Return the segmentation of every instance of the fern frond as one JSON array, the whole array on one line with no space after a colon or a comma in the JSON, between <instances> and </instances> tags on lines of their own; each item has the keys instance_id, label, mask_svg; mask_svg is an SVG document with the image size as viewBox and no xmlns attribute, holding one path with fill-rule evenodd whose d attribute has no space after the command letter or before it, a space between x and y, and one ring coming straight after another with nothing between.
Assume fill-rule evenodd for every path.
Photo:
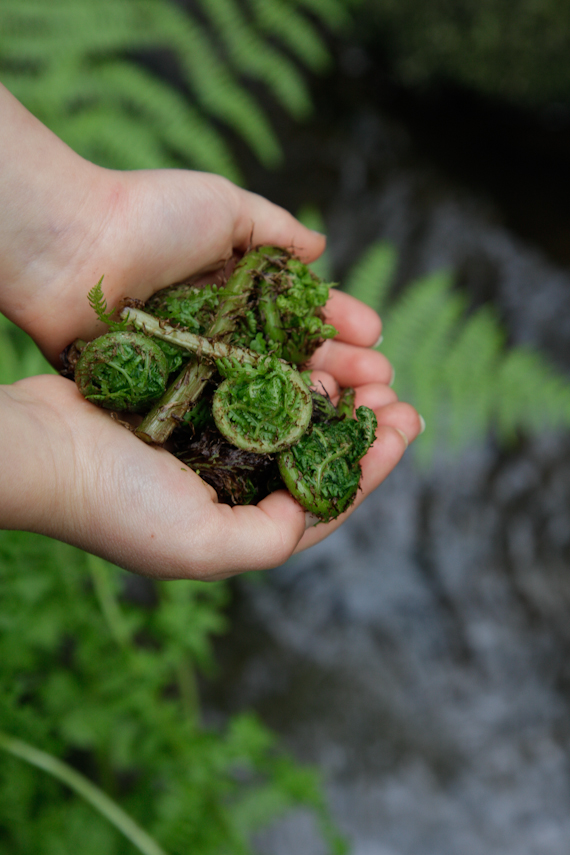
<instances>
[{"instance_id":1,"label":"fern frond","mask_svg":"<svg viewBox=\"0 0 570 855\"><path fill-rule=\"evenodd\" d=\"M294 64L274 47L269 47L250 25L237 2L233 0L202 0L201 4L205 13L211 21L214 29L223 41L231 60L238 71L267 85L277 100L296 118L301 118L307 115L310 110L311 104L309 93L303 77Z\"/></svg>"},{"instance_id":2,"label":"fern frond","mask_svg":"<svg viewBox=\"0 0 570 855\"><path fill-rule=\"evenodd\" d=\"M98 317L98 319L107 325L111 331L118 331L126 329L127 325L127 321L115 321L112 319L115 311L108 312L106 299L103 294L102 283L104 276L101 276L100 280L88 293L88 301L90 306Z\"/></svg>"},{"instance_id":3,"label":"fern frond","mask_svg":"<svg viewBox=\"0 0 570 855\"><path fill-rule=\"evenodd\" d=\"M532 433L570 426L570 391L567 380L544 359L537 359L537 353L527 347L517 347L508 352L498 370L497 379L497 420L499 433L503 440L508 441L520 430Z\"/></svg>"},{"instance_id":4,"label":"fern frond","mask_svg":"<svg viewBox=\"0 0 570 855\"><path fill-rule=\"evenodd\" d=\"M162 34L168 37L168 44L175 49L179 61L188 83L201 106L213 116L225 122L242 136L263 163L268 166L275 166L280 160L282 155L279 143L265 115L245 88L239 85L230 71L217 56L215 48L205 29L182 13L169 6L168 13L164 15L161 24Z\"/></svg>"},{"instance_id":5,"label":"fern frond","mask_svg":"<svg viewBox=\"0 0 570 855\"><path fill-rule=\"evenodd\" d=\"M412 401L418 410L433 428L427 435L420 449L426 457L430 455L438 438L440 398L436 392L440 386L446 357L464 308L464 301L456 295L450 295L451 278L449 274L439 272L409 286L386 318L383 348L387 356L395 367L397 388L405 399Z\"/></svg>"},{"instance_id":6,"label":"fern frond","mask_svg":"<svg viewBox=\"0 0 570 855\"><path fill-rule=\"evenodd\" d=\"M5 0L0 6L0 69L12 92L56 133L67 127L71 136L65 140L90 158L102 156L105 165L123 168L186 165L221 172L237 181L239 177L222 134L211 119L224 123L240 135L265 165L276 166L282 155L279 142L263 109L242 83L240 75L263 81L277 101L295 118L305 117L311 106L309 92L300 68L286 53L292 53L307 68L318 70L326 66L330 54L310 15L333 29L346 19L345 0L246 0L244 8L235 0L200 0L208 25L172 0L53 0L48 5L37 0ZM141 68L133 57L156 49L172 58L195 104L183 93ZM102 126L95 140L80 135L93 133L95 115L101 117ZM276 49L276 44L285 46L286 52ZM129 146L134 154L129 162Z\"/></svg>"},{"instance_id":7,"label":"fern frond","mask_svg":"<svg viewBox=\"0 0 570 855\"><path fill-rule=\"evenodd\" d=\"M323 24L335 31L337 31L350 25L351 19L346 6L355 5L361 0L327 0L297 0L297 5L302 8L306 9L321 20Z\"/></svg>"},{"instance_id":8,"label":"fern frond","mask_svg":"<svg viewBox=\"0 0 570 855\"><path fill-rule=\"evenodd\" d=\"M295 11L290 3L285 0L250 0L253 11L262 30L284 43L293 54L297 56L302 63L315 72L324 71L330 63L330 56L323 40L316 29L306 18Z\"/></svg>"},{"instance_id":9,"label":"fern frond","mask_svg":"<svg viewBox=\"0 0 570 855\"><path fill-rule=\"evenodd\" d=\"M456 339L451 345L445 361L441 387L446 388L449 403L445 426L452 449L459 449L467 443L482 440L492 421L497 402L496 372L504 353L505 337L493 312L487 307L482 307L458 328Z\"/></svg>"},{"instance_id":10,"label":"fern frond","mask_svg":"<svg viewBox=\"0 0 570 855\"><path fill-rule=\"evenodd\" d=\"M493 426L502 442L510 442L520 431L530 433L570 427L570 381L539 352L527 347L515 347L505 350L505 334L494 312L488 307L482 307L467 317L465 298L453 290L451 274L439 272L424 277L406 287L400 297L384 308L384 341L382 349L396 369L396 390L405 400L409 400L426 419L427 430L417 443L416 454L422 463L428 463L436 450L456 453L471 443L481 441ZM366 254L349 277L349 291L377 309L384 300L396 256L383 244L376 244ZM383 264L387 275L382 277Z\"/></svg>"},{"instance_id":11,"label":"fern frond","mask_svg":"<svg viewBox=\"0 0 570 855\"><path fill-rule=\"evenodd\" d=\"M398 373L403 372L410 382L413 374L417 373L415 366L418 349L433 351L433 355L441 359L448 343L447 337L460 317L463 307L463 301L456 295L450 296L451 276L446 272L436 272L406 287L399 299L385 313L385 324L383 349L388 357L394 364Z\"/></svg>"},{"instance_id":12,"label":"fern frond","mask_svg":"<svg viewBox=\"0 0 570 855\"><path fill-rule=\"evenodd\" d=\"M112 313L107 313L107 302L102 289L104 274L88 293L88 301L91 308L95 313L100 321L108 324L110 321Z\"/></svg>"},{"instance_id":13,"label":"fern frond","mask_svg":"<svg viewBox=\"0 0 570 855\"><path fill-rule=\"evenodd\" d=\"M398 260L396 249L390 244L386 242L380 242L372 245L350 271L345 288L348 293L378 311L382 313L395 273Z\"/></svg>"}]
</instances>

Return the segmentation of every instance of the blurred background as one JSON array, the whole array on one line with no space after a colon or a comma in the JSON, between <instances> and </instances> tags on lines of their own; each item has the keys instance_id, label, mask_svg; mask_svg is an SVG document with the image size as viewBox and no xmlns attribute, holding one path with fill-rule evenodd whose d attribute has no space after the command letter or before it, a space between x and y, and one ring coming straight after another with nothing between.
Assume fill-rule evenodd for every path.
<instances>
[{"instance_id":1,"label":"blurred background","mask_svg":"<svg viewBox=\"0 0 570 855\"><path fill-rule=\"evenodd\" d=\"M85 157L112 168L187 167L217 171L275 201L329 235L327 255L315 268L383 312L384 350L396 368L396 391L424 414L428 429L383 486L329 540L277 570L224 584L152 583L49 540L6 531L0 535L0 844L6 855L210 853L417 855L566 855L570 846L570 438L570 169L570 6L559 0L185 0L0 0L0 80L36 115ZM32 345L0 316L0 383L47 369ZM152 836L129 835L103 807L103 791ZM70 769L98 787L89 799L68 774Z\"/></svg>"}]
</instances>

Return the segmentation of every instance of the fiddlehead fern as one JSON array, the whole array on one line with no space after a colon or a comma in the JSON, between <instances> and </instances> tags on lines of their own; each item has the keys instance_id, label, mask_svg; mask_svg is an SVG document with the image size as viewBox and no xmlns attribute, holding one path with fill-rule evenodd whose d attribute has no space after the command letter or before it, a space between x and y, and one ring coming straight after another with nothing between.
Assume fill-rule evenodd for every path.
<instances>
[{"instance_id":1,"label":"fiddlehead fern","mask_svg":"<svg viewBox=\"0 0 570 855\"><path fill-rule=\"evenodd\" d=\"M200 334L205 334L214 321L216 314L224 295L224 289L214 284L206 284L202 286L179 285L169 287L158 292L146 303L145 310L154 316L178 323L187 330Z\"/></svg>"},{"instance_id":2,"label":"fiddlehead fern","mask_svg":"<svg viewBox=\"0 0 570 855\"><path fill-rule=\"evenodd\" d=\"M332 520L348 509L355 499L361 476L360 461L374 441L377 422L374 413L366 407L359 407L354 418L344 418L313 424L311 430L305 434L297 444L279 454L278 461L280 474L287 488L303 507L325 522Z\"/></svg>"},{"instance_id":3,"label":"fiddlehead fern","mask_svg":"<svg viewBox=\"0 0 570 855\"><path fill-rule=\"evenodd\" d=\"M285 249L264 245L246 254L225 284L198 286L186 284L165 288L145 304L126 300L116 321L108 310L100 283L89 293L90 302L98 317L117 330L87 345L78 341L68 351L69 372L73 371L77 353L82 353L76 366L76 381L88 399L110 408L143 411L152 406L136 433L148 441L163 442L175 428L174 452L215 488L220 498L232 504L257 501L284 483L303 506L324 521L334 519L353 503L361 477L360 460L373 442L376 422L373 412L360 406L354 419L354 389L345 389L336 408L329 397L309 388L309 378L293 366L305 364L318 344L337 333L325 320L323 310L330 288ZM161 397L167 379L182 362L183 369ZM124 328L137 332L118 332Z\"/></svg>"},{"instance_id":4,"label":"fiddlehead fern","mask_svg":"<svg viewBox=\"0 0 570 855\"><path fill-rule=\"evenodd\" d=\"M75 367L75 378L78 388L87 400L109 409L136 412L146 409L164 392L168 375L167 359L158 344L144 335L131 332L111 332L96 339L84 348Z\"/></svg>"},{"instance_id":5,"label":"fiddlehead fern","mask_svg":"<svg viewBox=\"0 0 570 855\"><path fill-rule=\"evenodd\" d=\"M312 401L310 392L298 372L275 357L260 358L256 365L242 365L228 360L218 361L218 370L226 378L213 395L212 412L219 431L234 445L242 449L264 454L271 454L288 447L300 439L307 429L312 413Z\"/></svg>"},{"instance_id":6,"label":"fiddlehead fern","mask_svg":"<svg viewBox=\"0 0 570 855\"><path fill-rule=\"evenodd\" d=\"M211 366L190 362L171 383L164 395L146 416L143 422L137 430L137 435L145 441L160 444L166 441L190 409L200 398L212 374ZM231 339L236 325L246 312L248 303L255 284L255 276L267 263L259 249L246 254L237 265L224 287L216 292L219 300L213 317L205 330L207 336L223 340Z\"/></svg>"}]
</instances>

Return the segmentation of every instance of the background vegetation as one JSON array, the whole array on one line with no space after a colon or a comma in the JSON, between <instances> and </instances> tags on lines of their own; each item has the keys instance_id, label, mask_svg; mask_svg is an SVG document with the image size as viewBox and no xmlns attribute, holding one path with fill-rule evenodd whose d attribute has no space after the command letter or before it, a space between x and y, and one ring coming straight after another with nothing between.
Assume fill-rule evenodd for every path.
<instances>
[{"instance_id":1,"label":"background vegetation","mask_svg":"<svg viewBox=\"0 0 570 855\"><path fill-rule=\"evenodd\" d=\"M413 85L440 82L452 82L482 93L525 106L537 106L561 103L567 106L570 102L570 56L567 48L570 36L570 6L563 0L477 0L424 0L365 0L367 31L364 37L370 44L380 40L395 73L404 83Z\"/></svg>"},{"instance_id":2,"label":"background vegetation","mask_svg":"<svg viewBox=\"0 0 570 855\"><path fill-rule=\"evenodd\" d=\"M7 855L35 853L150 853L248 853L254 830L295 804L313 809L331 851L344 846L328 820L316 775L287 759L263 725L247 712L225 723L202 721L196 672L213 673L212 637L225 629L226 586L183 582L138 586L124 573L63 544L22 533L0 533L0 748L0 842ZM329 33L345 38L351 22L375 21L383 35L394 33L393 63L404 79L418 81L440 74L519 100L568 97L570 78L561 46L570 23L561 5L458 3L370 0L362 5L341 0L204 0L186 5L158 0L55 0L49 5L33 0L0 0L0 78L28 108L85 157L115 168L182 166L213 170L241 180L232 145L245 143L268 168L280 165L281 144L261 103L268 99L299 121L311 114L310 76L330 68ZM412 283L395 298L390 287L398 260L391 246L373 245L349 276L348 290L383 311L387 319L384 350L397 367L397 390L420 408L430 428L417 446L419 458L428 464L434 454L484 439L491 428L501 441L512 441L517 433L570 424L570 387L539 354L523 348L506 350L504 332L487 306L469 315L448 271ZM0 383L49 369L29 340L0 316ZM559 60L556 81L541 58L547 46ZM135 819L134 826L108 804L103 793Z\"/></svg>"}]
</instances>

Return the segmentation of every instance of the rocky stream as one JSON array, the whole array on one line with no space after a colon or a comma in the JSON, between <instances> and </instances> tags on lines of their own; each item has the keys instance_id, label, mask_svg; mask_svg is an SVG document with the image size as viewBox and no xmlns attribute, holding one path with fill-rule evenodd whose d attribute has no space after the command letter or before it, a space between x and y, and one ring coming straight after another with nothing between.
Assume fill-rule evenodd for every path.
<instances>
[{"instance_id":1,"label":"rocky stream","mask_svg":"<svg viewBox=\"0 0 570 855\"><path fill-rule=\"evenodd\" d=\"M567 855L570 847L570 437L548 434L522 438L510 449L500 449L491 434L486 443L450 460L442 449L427 473L417 466L412 452L341 530L317 547L254 582L247 577L235 583L231 633L220 644L221 677L208 688L208 703L226 712L253 706L298 758L322 768L333 815L351 843L353 855ZM362 250L377 237L391 240L400 250L399 284L431 270L451 267L475 306L491 299L500 314L511 342L527 342L545 349L560 367L570 371L570 261L560 189L564 184L561 147L532 148L569 132L513 114L499 114L496 107L425 94L413 100L387 81L360 48L345 48L335 80L319 86L315 122L286 129L287 168L271 176L243 157L249 186L294 210L309 201L323 209L335 273L340 279ZM258 837L257 846L262 855L321 855L324 849L310 815L299 811Z\"/></svg>"}]
</instances>

